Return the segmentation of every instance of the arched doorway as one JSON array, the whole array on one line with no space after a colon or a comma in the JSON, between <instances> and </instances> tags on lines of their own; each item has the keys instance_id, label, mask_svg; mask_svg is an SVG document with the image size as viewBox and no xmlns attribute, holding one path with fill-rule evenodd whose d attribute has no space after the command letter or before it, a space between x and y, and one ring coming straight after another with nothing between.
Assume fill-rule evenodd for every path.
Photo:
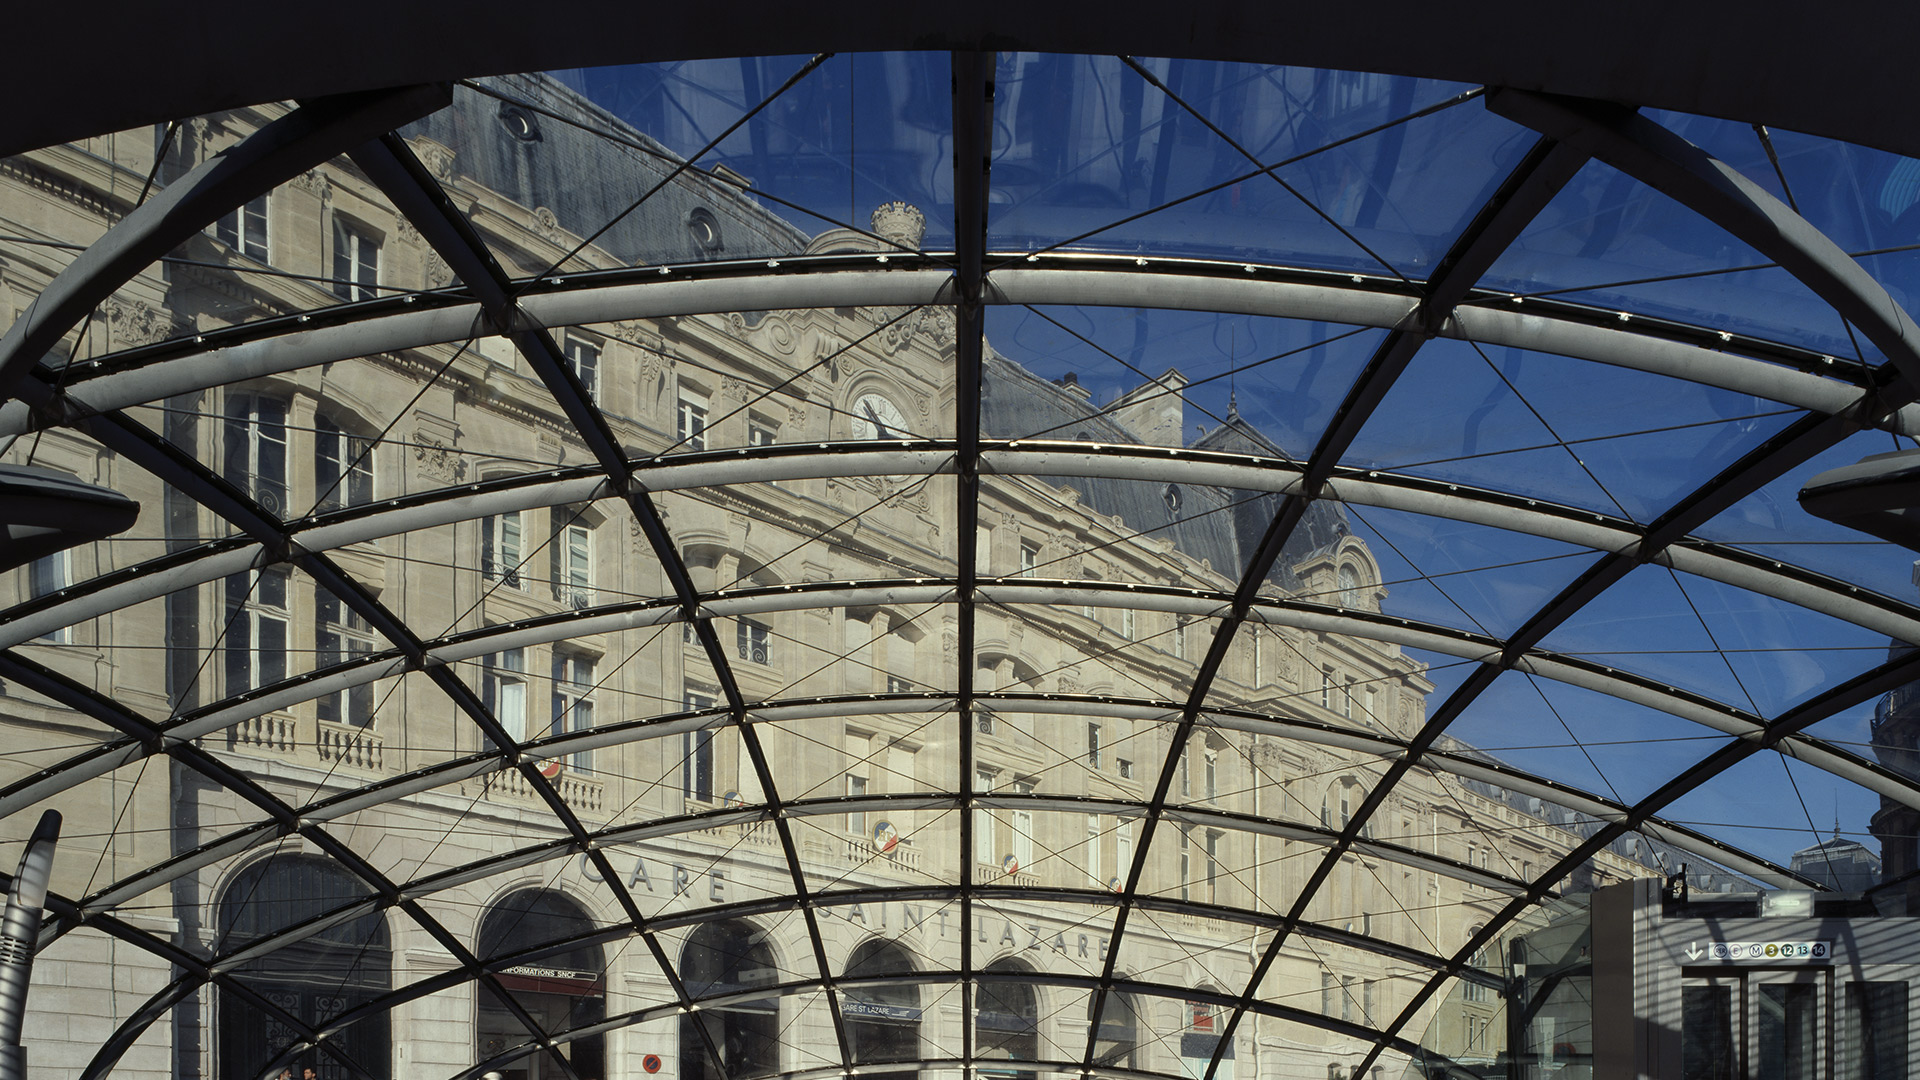
<instances>
[{"instance_id":1,"label":"arched doorway","mask_svg":"<svg viewBox=\"0 0 1920 1080\"><path fill-rule=\"evenodd\" d=\"M976 992L974 1058L980 1062L1035 1061L1039 1055L1039 1009L1036 989L1029 981L981 981ZM1038 1074L1032 1070L1002 1067L981 1067L977 1074L1002 1080L1035 1080ZM1001 959L987 965L986 973L1031 974L1032 968L1017 960Z\"/></svg>"},{"instance_id":2,"label":"arched doorway","mask_svg":"<svg viewBox=\"0 0 1920 1080\"><path fill-rule=\"evenodd\" d=\"M1136 1053L1138 1046L1139 1021L1133 998L1110 989L1102 1002L1095 1034L1094 1064L1137 1069ZM1093 1001L1089 1000L1089 1014L1093 1008Z\"/></svg>"},{"instance_id":3,"label":"arched doorway","mask_svg":"<svg viewBox=\"0 0 1920 1080\"><path fill-rule=\"evenodd\" d=\"M917 1060L921 1057L920 1028L922 1013L918 986L904 983L850 987L840 996L853 1064ZM909 953L897 943L875 940L861 944L850 957L844 976L849 979L911 973L914 969ZM863 1074L864 1080L910 1080L917 1075L915 1069L893 1072Z\"/></svg>"},{"instance_id":4,"label":"arched doorway","mask_svg":"<svg viewBox=\"0 0 1920 1080\"><path fill-rule=\"evenodd\" d=\"M390 948L385 918L373 911L245 963L233 973L237 981L290 1015L315 1027L390 989ZM296 856L269 859L244 868L222 891L218 909L220 939L215 952L223 955L261 938L307 922L369 893L365 885L342 869L321 859ZM217 1073L221 1080L260 1080L268 1061L297 1039L294 1031L223 986L217 996ZM340 1053L376 1076L387 1076L391 1069L390 1022L385 1012L346 1027L333 1041ZM310 1065L321 1080L348 1080L348 1068L323 1052L294 1063L294 1075Z\"/></svg>"},{"instance_id":5,"label":"arched doorway","mask_svg":"<svg viewBox=\"0 0 1920 1080\"><path fill-rule=\"evenodd\" d=\"M582 944L496 969L496 979L544 1031L550 1034L601 1021L605 1017L604 960L599 944ZM477 955L483 962L532 950L591 932L596 926L579 905L559 891L535 888L512 893L495 904L483 917L477 942ZM485 1061L508 1048L526 1043L532 1035L491 988L482 982L478 995L475 1061ZM604 1036L595 1035L562 1043L562 1050L577 1073L585 1079L605 1076ZM565 1075L548 1055L536 1052L498 1069L506 1080L558 1080Z\"/></svg>"},{"instance_id":6,"label":"arched doorway","mask_svg":"<svg viewBox=\"0 0 1920 1080\"><path fill-rule=\"evenodd\" d=\"M775 1072L779 1061L778 1003L774 997L736 1002L687 1014L681 1018L678 1080L737 1080L741 1077ZM689 995L695 999L737 994L776 982L774 959L764 931L743 920L729 920L701 925L687 938L680 961L680 976ZM709 1054L708 1039L721 1058L716 1063Z\"/></svg>"}]
</instances>

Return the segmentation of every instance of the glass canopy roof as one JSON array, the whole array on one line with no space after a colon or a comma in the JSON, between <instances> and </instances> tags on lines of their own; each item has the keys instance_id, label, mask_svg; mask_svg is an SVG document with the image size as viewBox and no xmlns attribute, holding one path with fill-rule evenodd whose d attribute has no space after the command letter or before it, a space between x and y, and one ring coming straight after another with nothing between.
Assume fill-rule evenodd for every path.
<instances>
[{"instance_id":1,"label":"glass canopy roof","mask_svg":"<svg viewBox=\"0 0 1920 1080\"><path fill-rule=\"evenodd\" d=\"M113 489L139 504L130 529L18 564L0 578L0 867L11 871L43 808L65 816L29 1011L28 1046L73 1075L566 1078L1257 1077L1485 1067L1505 1054L1502 947L1606 884L1659 876L1707 893L1826 888L1900 914L1915 893L1914 554L1801 508L1813 476L1915 444L1920 161L1745 122L1402 75L1196 60L1024 53L866 52L573 68L237 107L43 147L0 160L0 439L6 461Z\"/></svg>"}]
</instances>

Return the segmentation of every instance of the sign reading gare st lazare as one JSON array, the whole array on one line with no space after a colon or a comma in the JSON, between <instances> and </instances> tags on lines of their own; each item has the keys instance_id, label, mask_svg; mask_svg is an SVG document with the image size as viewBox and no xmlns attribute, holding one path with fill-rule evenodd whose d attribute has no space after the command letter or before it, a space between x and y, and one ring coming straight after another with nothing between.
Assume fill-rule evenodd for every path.
<instances>
[{"instance_id":1,"label":"sign reading gare st lazare","mask_svg":"<svg viewBox=\"0 0 1920 1080\"><path fill-rule=\"evenodd\" d=\"M1107 937L1048 928L1037 922L1020 922L976 916L973 923L977 942L1014 946L1032 950L1048 949L1065 954L1104 960L1110 943ZM898 901L821 907L817 910L830 917L837 917L874 929L896 928L898 932L934 932L943 939L957 928L958 916L943 907L928 911L922 905ZM635 856L625 880L626 888L657 894L664 889L674 898L704 888L707 900L714 903L727 903L729 883L724 869L690 869L681 863L651 863L643 856ZM598 884L606 879L584 853L575 866L583 877Z\"/></svg>"}]
</instances>

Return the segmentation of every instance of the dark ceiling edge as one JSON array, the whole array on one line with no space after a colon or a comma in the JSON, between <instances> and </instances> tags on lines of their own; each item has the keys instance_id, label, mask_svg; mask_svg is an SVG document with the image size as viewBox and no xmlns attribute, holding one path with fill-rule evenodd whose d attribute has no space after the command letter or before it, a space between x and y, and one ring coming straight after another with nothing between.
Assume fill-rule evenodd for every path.
<instances>
[{"instance_id":1,"label":"dark ceiling edge","mask_svg":"<svg viewBox=\"0 0 1920 1080\"><path fill-rule=\"evenodd\" d=\"M1920 6L1844 0L1809 9L1776 4L1618 0L1601 10L1506 0L1463 6L1408 0L1356 5L1200 1L1189 5L1134 5L1123 20L1097 0L985 0L967 5L912 5L855 0L817 6L737 0L719 22L703 6L614 0L555 0L535 8L504 0L473 0L461 5L388 5L362 18L297 6L202 0L188 5L28 5L12 15L8 81L41 106L17 109L0 125L0 154L237 106L467 76L677 59L887 50L1025 49L1073 53L1163 55L1377 71L1551 92L1775 125L1920 156L1920 132L1887 103L1920 100L1920 66L1911 62L1911 42L1920 36Z\"/></svg>"}]
</instances>

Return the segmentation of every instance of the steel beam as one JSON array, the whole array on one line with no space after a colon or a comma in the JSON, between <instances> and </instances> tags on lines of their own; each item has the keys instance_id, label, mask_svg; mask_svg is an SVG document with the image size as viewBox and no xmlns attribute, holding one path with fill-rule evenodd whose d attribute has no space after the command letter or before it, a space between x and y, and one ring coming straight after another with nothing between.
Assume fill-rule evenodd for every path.
<instances>
[{"instance_id":1,"label":"steel beam","mask_svg":"<svg viewBox=\"0 0 1920 1080\"><path fill-rule=\"evenodd\" d=\"M62 337L123 283L232 209L379 133L414 120L451 103L451 88L443 84L348 94L313 101L273 121L157 192L96 240L43 290L0 341L0 401L21 395L30 368L55 349Z\"/></svg>"}]
</instances>

